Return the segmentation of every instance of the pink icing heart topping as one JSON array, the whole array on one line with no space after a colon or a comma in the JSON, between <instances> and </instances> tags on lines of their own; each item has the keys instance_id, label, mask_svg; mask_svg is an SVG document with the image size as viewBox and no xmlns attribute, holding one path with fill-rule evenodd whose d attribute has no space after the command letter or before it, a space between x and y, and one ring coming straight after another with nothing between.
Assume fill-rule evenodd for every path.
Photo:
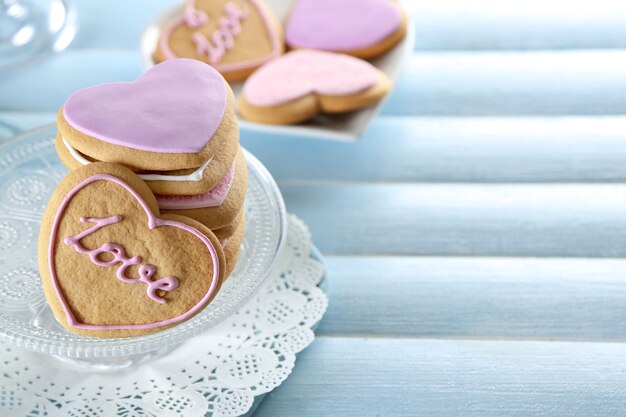
<instances>
[{"instance_id":1,"label":"pink icing heart topping","mask_svg":"<svg viewBox=\"0 0 626 417\"><path fill-rule=\"evenodd\" d=\"M81 90L73 94L64 105L64 118L73 127L83 133L108 143L138 150L161 153L197 153L205 147L217 130L225 113L227 102L227 92L225 82L219 73L206 64L192 59L176 59L164 62L152 68L134 82L102 84Z\"/></svg>"},{"instance_id":2,"label":"pink icing heart topping","mask_svg":"<svg viewBox=\"0 0 626 417\"><path fill-rule=\"evenodd\" d=\"M276 59L257 70L246 82L243 89L243 93L246 99L250 104L260 106L269 106L281 104L304 96L313 93L329 96L338 96L356 94L376 84L379 78L378 70L370 64L362 60L346 55L310 50L297 50L284 55Z\"/></svg>"},{"instance_id":3,"label":"pink icing heart topping","mask_svg":"<svg viewBox=\"0 0 626 417\"><path fill-rule=\"evenodd\" d=\"M391 0L299 0L293 10L286 27L286 41L291 47L320 49L331 51L350 51L368 47L380 42L398 29L402 22L402 17L398 9Z\"/></svg>"}]
</instances>

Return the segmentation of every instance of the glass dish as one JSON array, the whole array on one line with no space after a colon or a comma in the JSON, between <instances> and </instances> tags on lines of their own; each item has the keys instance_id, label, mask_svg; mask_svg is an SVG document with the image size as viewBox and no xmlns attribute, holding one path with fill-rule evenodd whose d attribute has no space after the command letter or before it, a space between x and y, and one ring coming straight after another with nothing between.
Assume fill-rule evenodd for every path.
<instances>
[{"instance_id":1,"label":"glass dish","mask_svg":"<svg viewBox=\"0 0 626 417\"><path fill-rule=\"evenodd\" d=\"M58 160L54 145L55 125L47 125L15 137L0 146L0 339L16 346L71 360L79 360L108 367L126 366L166 352L193 336L219 323L237 310L259 287L276 265L284 245L286 233L286 214L281 194L271 175L255 157L245 151L249 174L249 187L245 205L247 213L247 228L241 254L234 272L208 307L191 319L167 330L146 336L118 339L103 339L81 336L65 331L55 319L44 298L37 266L37 243L40 220L52 190L68 170Z\"/></svg>"},{"instance_id":2,"label":"glass dish","mask_svg":"<svg viewBox=\"0 0 626 417\"><path fill-rule=\"evenodd\" d=\"M0 72L17 69L24 65L29 64L51 53L62 51L70 44L76 33L76 13L66 0L0 0Z\"/></svg>"}]
</instances>

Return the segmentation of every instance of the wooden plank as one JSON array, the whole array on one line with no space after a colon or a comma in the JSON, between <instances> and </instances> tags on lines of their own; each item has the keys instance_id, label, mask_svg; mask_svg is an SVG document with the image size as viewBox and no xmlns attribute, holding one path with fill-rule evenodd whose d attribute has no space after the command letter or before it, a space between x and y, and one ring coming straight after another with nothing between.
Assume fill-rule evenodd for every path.
<instances>
[{"instance_id":1,"label":"wooden plank","mask_svg":"<svg viewBox=\"0 0 626 417\"><path fill-rule=\"evenodd\" d=\"M413 19L415 28L415 46L417 50L483 50L506 49L563 49L626 48L626 8L623 3L607 0L588 2L547 2L539 0L520 2L503 2L495 0L474 1L470 4L462 0L442 0L435 2L419 2L409 0L403 2ZM156 16L167 8L180 3L176 0L136 0L124 3L124 7L110 7L110 2L93 2L89 0L75 0L74 3L78 11L82 28L71 48L119 48L132 49L137 47L142 29ZM116 22L116 30L112 30L107 22Z\"/></svg>"},{"instance_id":2,"label":"wooden plank","mask_svg":"<svg viewBox=\"0 0 626 417\"><path fill-rule=\"evenodd\" d=\"M626 44L626 4L612 0L602 0L591 2L574 2L531 0L519 2L492 0L481 0L469 2L462 0L441 0L429 2L409 1L404 2L413 16L416 31L415 46L417 50L455 50L574 49L625 48Z\"/></svg>"},{"instance_id":3,"label":"wooden plank","mask_svg":"<svg viewBox=\"0 0 626 417\"><path fill-rule=\"evenodd\" d=\"M69 50L57 55L47 58L36 65L28 66L19 71L3 74L0 83L0 111L26 111L39 112L43 111L56 112L59 108L72 93L79 89L102 83L120 81L131 81L137 78L143 71L139 54L134 50L105 50L89 49L87 50Z\"/></svg>"},{"instance_id":4,"label":"wooden plank","mask_svg":"<svg viewBox=\"0 0 626 417\"><path fill-rule=\"evenodd\" d=\"M449 117L385 117L377 118L363 139L355 143L331 142L253 132L242 129L242 144L264 162L277 180L344 181L461 182L626 182L626 116L541 118L537 117ZM50 112L0 112L0 122L25 130L54 121L55 114Z\"/></svg>"},{"instance_id":5,"label":"wooden plank","mask_svg":"<svg viewBox=\"0 0 626 417\"><path fill-rule=\"evenodd\" d=\"M297 367L287 381L266 398L254 416L261 417L301 416L488 416L623 415L626 398L624 375L626 371L626 344L499 341L487 341L345 338L326 338L322 337L298 357Z\"/></svg>"},{"instance_id":6,"label":"wooden plank","mask_svg":"<svg viewBox=\"0 0 626 417\"><path fill-rule=\"evenodd\" d=\"M393 115L599 115L626 114L626 77L622 77L626 71L626 51L592 51L479 52L422 53L414 56L382 113Z\"/></svg>"},{"instance_id":7,"label":"wooden plank","mask_svg":"<svg viewBox=\"0 0 626 417\"><path fill-rule=\"evenodd\" d=\"M329 308L317 332L323 335L376 335L388 337L446 337L591 340L626 340L626 324L623 319L626 294L626 260L558 258L543 259L529 258L333 257L326 258L330 279L331 298Z\"/></svg>"},{"instance_id":8,"label":"wooden plank","mask_svg":"<svg viewBox=\"0 0 626 417\"><path fill-rule=\"evenodd\" d=\"M626 257L626 185L592 185L524 184L520 185L416 184L321 184L283 183L281 187L289 210L303 219L311 228L315 242L324 254L385 254L483 256L557 256Z\"/></svg>"},{"instance_id":9,"label":"wooden plank","mask_svg":"<svg viewBox=\"0 0 626 417\"><path fill-rule=\"evenodd\" d=\"M437 116L472 115L620 115L626 112L626 51L570 51L564 52L436 53L415 54L384 109L383 114L404 116L433 115ZM137 51L125 50L71 50L18 72L4 76L0 96L0 110L55 111L71 93L86 86L111 81L131 81L143 71ZM25 91L37 91L37 94L24 94Z\"/></svg>"},{"instance_id":10,"label":"wooden plank","mask_svg":"<svg viewBox=\"0 0 626 417\"><path fill-rule=\"evenodd\" d=\"M253 132L242 130L242 144L264 162L277 180L383 181L444 182L621 182L626 181L626 116L545 118L533 117L456 118L426 117L409 118L388 116L377 118L363 139L356 143L330 142ZM0 112L0 122L25 130L54 121L55 114L50 112Z\"/></svg>"},{"instance_id":11,"label":"wooden plank","mask_svg":"<svg viewBox=\"0 0 626 417\"><path fill-rule=\"evenodd\" d=\"M77 10L80 24L80 29L74 42L70 45L70 49L121 49L134 50L137 55L142 33L147 26L161 13L168 8L181 4L180 0L144 0L95 2L91 0L74 0L72 3ZM111 22L116 23L113 27Z\"/></svg>"},{"instance_id":12,"label":"wooden plank","mask_svg":"<svg viewBox=\"0 0 626 417\"><path fill-rule=\"evenodd\" d=\"M520 117L380 117L373 123L364 137L358 143L325 142L293 137L242 131L242 144L262 160L278 180L389 181L446 182L506 182L563 181L576 182L599 181L625 181L626 175L626 116L608 117L564 117L560 118Z\"/></svg>"}]
</instances>

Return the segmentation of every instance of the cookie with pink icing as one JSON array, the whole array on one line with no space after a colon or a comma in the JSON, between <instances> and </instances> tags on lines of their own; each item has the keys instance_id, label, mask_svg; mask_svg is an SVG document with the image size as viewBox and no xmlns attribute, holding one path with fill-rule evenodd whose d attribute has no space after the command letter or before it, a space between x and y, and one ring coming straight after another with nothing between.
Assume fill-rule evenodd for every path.
<instances>
[{"instance_id":1,"label":"cookie with pink icing","mask_svg":"<svg viewBox=\"0 0 626 417\"><path fill-rule=\"evenodd\" d=\"M191 59L174 59L155 66L133 82L121 82L98 85L80 90L70 96L58 113L57 123L61 139L68 144L67 152L74 151L92 160L118 163L135 171L176 171L185 170L198 171L197 176L205 177L205 191L215 185L232 165L239 144L239 133L234 114L234 97L230 88L222 76L207 64ZM197 169L208 163L212 168L206 171ZM187 173L173 172L173 176Z\"/></svg>"},{"instance_id":2,"label":"cookie with pink icing","mask_svg":"<svg viewBox=\"0 0 626 417\"><path fill-rule=\"evenodd\" d=\"M158 207L157 200L144 182L131 171L118 165L107 163L92 163L69 173L54 190L42 221L39 243L39 267L47 300L56 318L67 330L84 335L100 337L128 337L156 332L181 323L191 318L207 306L217 294L225 277L226 265L222 244L208 228L194 220L183 216L162 214Z\"/></svg>"},{"instance_id":3,"label":"cookie with pink icing","mask_svg":"<svg viewBox=\"0 0 626 417\"><path fill-rule=\"evenodd\" d=\"M354 110L375 104L388 94L391 88L391 82L385 74L367 62L349 55L313 50L296 50L288 53L260 68L246 80L239 98L238 109L240 115L246 119L260 123L291 124L305 121L320 113L340 113Z\"/></svg>"},{"instance_id":4,"label":"cookie with pink icing","mask_svg":"<svg viewBox=\"0 0 626 417\"><path fill-rule=\"evenodd\" d=\"M296 0L286 24L285 37L287 45L292 49L301 49L305 48L345 53L365 59L370 59L378 56L388 51L405 37L407 29L407 20L406 15L395 0Z\"/></svg>"},{"instance_id":5,"label":"cookie with pink icing","mask_svg":"<svg viewBox=\"0 0 626 417\"><path fill-rule=\"evenodd\" d=\"M154 58L156 62L181 57L196 59L207 63L215 68L230 82L244 79L257 68L284 52L284 44L281 25L263 0L188 0L181 15L167 25L160 37Z\"/></svg>"}]
</instances>

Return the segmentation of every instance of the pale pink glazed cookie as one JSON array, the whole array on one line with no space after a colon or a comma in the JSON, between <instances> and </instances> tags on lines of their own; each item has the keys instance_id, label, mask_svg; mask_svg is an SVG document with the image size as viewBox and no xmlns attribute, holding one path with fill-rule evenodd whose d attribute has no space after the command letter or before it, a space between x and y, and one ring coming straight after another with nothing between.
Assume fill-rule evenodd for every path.
<instances>
[{"instance_id":1,"label":"pale pink glazed cookie","mask_svg":"<svg viewBox=\"0 0 626 417\"><path fill-rule=\"evenodd\" d=\"M94 163L70 172L54 190L42 221L39 242L39 266L46 298L56 318L67 330L84 335L100 337L125 337L153 333L184 322L202 310L215 297L225 277L225 260L221 243L209 229L194 220L182 216L164 215L160 213L156 200L147 186L131 171L118 165L107 163Z\"/></svg>"},{"instance_id":2,"label":"pale pink glazed cookie","mask_svg":"<svg viewBox=\"0 0 626 417\"><path fill-rule=\"evenodd\" d=\"M381 100L390 90L392 84L385 74L367 62L347 55L313 50L300 50L290 52L257 70L245 83L239 99L239 113L245 118L256 122L286 124L302 122L322 112L331 113L345 112L371 105Z\"/></svg>"},{"instance_id":3,"label":"pale pink glazed cookie","mask_svg":"<svg viewBox=\"0 0 626 417\"><path fill-rule=\"evenodd\" d=\"M60 134L74 149L95 160L118 163L135 170L153 170L164 171L197 168L219 154L226 154L230 157L220 159L221 166L215 169L217 182L231 166L238 144L239 134L233 108L234 100L231 89L220 74L206 64L190 59L178 59L165 62L150 69L135 82L103 84L81 90L71 95L58 114L57 121Z\"/></svg>"},{"instance_id":4,"label":"pale pink glazed cookie","mask_svg":"<svg viewBox=\"0 0 626 417\"><path fill-rule=\"evenodd\" d=\"M407 19L405 14L395 0L297 0L292 10L286 26L286 42L291 49L301 49L305 48L344 53L366 59L373 58L387 51L397 44L406 34Z\"/></svg>"},{"instance_id":5,"label":"pale pink glazed cookie","mask_svg":"<svg viewBox=\"0 0 626 417\"><path fill-rule=\"evenodd\" d=\"M263 0L189 0L186 4L183 15L169 24L161 35L154 58L158 62L179 57L192 58L208 63L220 72L229 82L243 79L260 66L281 54L284 50L281 25Z\"/></svg>"}]
</instances>

